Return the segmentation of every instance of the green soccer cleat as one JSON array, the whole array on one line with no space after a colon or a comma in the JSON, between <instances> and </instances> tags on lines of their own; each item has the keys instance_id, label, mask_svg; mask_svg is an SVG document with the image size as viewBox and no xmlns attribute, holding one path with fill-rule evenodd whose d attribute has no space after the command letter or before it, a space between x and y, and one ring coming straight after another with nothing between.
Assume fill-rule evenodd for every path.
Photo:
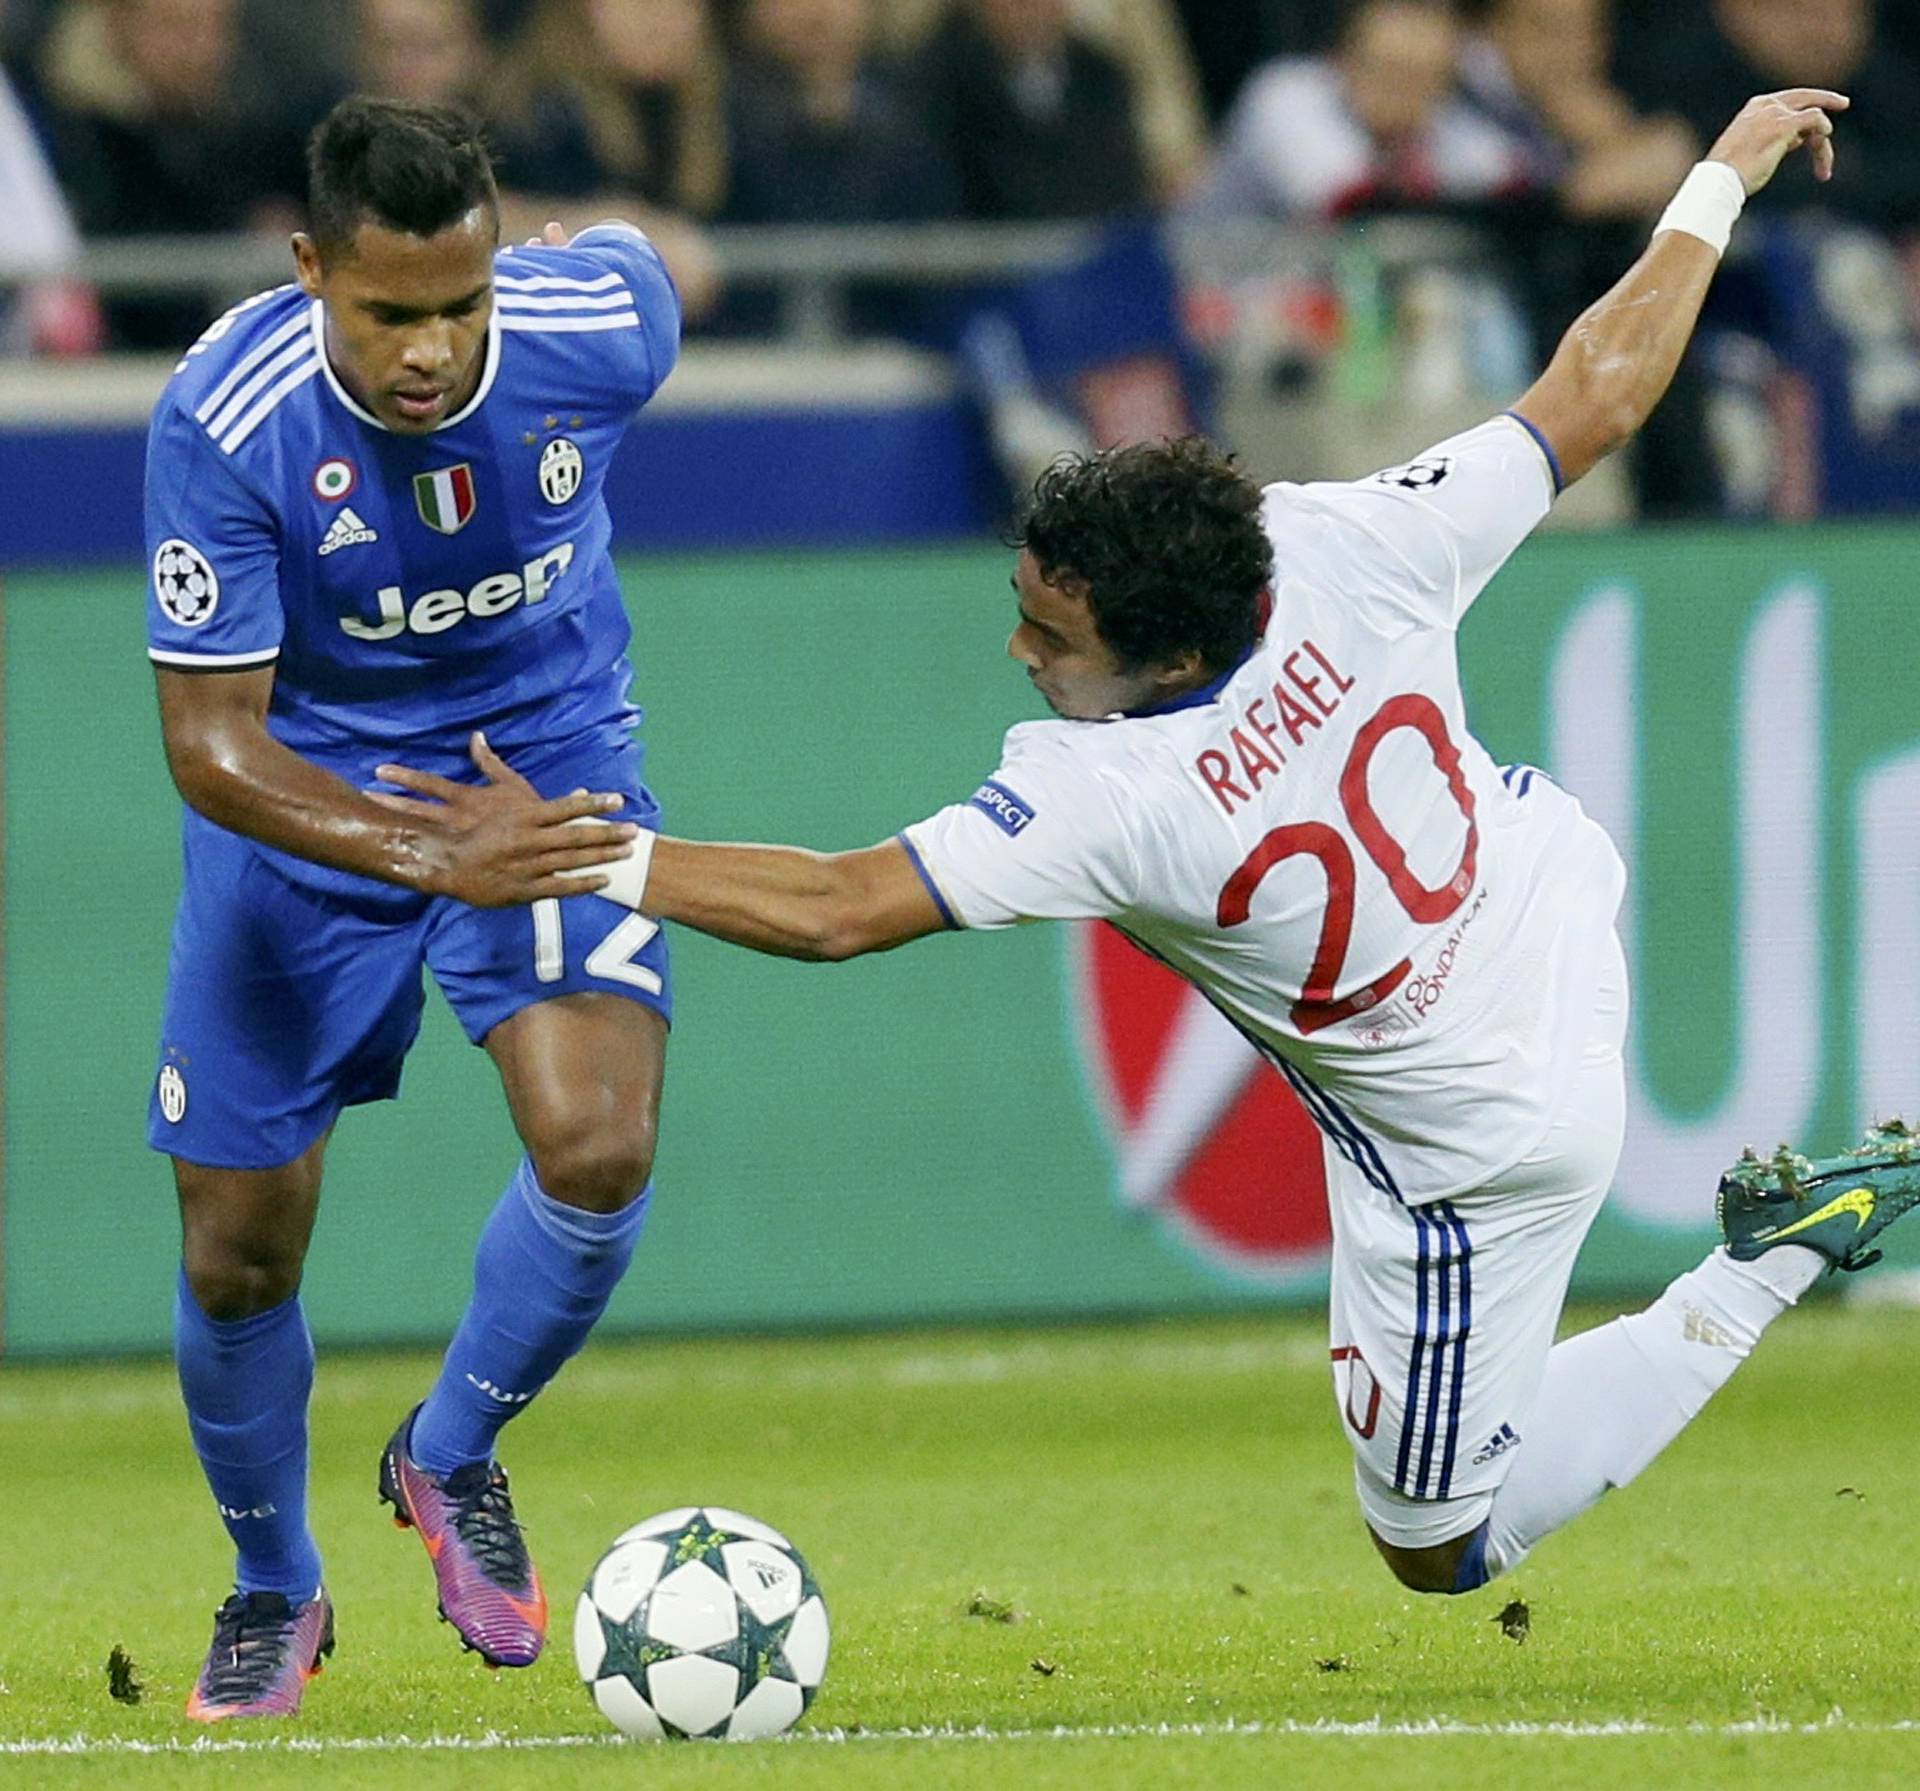
<instances>
[{"instance_id":1,"label":"green soccer cleat","mask_svg":"<svg viewBox=\"0 0 1920 1791\"><path fill-rule=\"evenodd\" d=\"M1878 1234L1920 1204L1920 1135L1896 1118L1869 1130L1861 1144L1839 1156L1814 1161L1783 1147L1764 1161L1749 1150L1720 1181L1716 1212L1732 1258L1750 1262L1777 1245L1801 1244L1823 1255L1833 1268L1856 1272L1880 1260L1882 1251L1866 1248Z\"/></svg>"}]
</instances>

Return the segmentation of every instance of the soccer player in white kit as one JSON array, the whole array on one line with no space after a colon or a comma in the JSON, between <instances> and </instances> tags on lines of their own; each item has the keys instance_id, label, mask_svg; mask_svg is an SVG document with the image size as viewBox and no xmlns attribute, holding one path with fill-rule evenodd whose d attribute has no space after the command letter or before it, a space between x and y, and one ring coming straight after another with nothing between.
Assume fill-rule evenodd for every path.
<instances>
[{"instance_id":1,"label":"soccer player in white kit","mask_svg":"<svg viewBox=\"0 0 1920 1791\"><path fill-rule=\"evenodd\" d=\"M1831 1266L1856 1266L1866 1240L1914 1202L1920 1182L1898 1140L1844 1173L1869 1185L1823 1207L1820 1189L1757 1174L1723 1214L1730 1242L1639 1314L1553 1345L1574 1257L1609 1186L1622 1141L1626 975L1614 924L1625 872L1608 836L1541 772L1499 767L1467 730L1454 633L1467 608L1569 483L1638 429L1673 375L1739 206L1798 144L1828 170L1837 93L1796 89L1750 102L1683 186L1637 265L1570 330L1546 373L1512 410L1399 466L1354 483L1256 486L1195 440L1064 461L1040 480L1014 577L1021 615L1009 648L1060 718L1013 728L1000 766L974 795L870 850L826 856L778 847L697 844L646 834L601 895L764 952L839 960L954 927L997 928L1043 918L1107 920L1193 983L1290 1081L1324 1132L1333 1227L1331 1337L1336 1397L1355 1455L1358 1499L1379 1549L1401 1581L1422 1591L1470 1591L1654 1458L1746 1357L1764 1327ZM533 798L479 742L480 788L386 766L381 776L459 808Z\"/></svg>"}]
</instances>

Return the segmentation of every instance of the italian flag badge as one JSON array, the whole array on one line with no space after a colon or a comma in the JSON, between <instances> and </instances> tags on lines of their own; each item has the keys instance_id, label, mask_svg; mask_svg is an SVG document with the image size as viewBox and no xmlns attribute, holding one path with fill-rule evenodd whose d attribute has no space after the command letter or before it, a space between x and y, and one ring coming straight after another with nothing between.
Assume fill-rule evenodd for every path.
<instances>
[{"instance_id":1,"label":"italian flag badge","mask_svg":"<svg viewBox=\"0 0 1920 1791\"><path fill-rule=\"evenodd\" d=\"M476 507L475 485L470 464L462 463L452 467L415 475L412 482L418 514L429 528L446 535L454 534L471 519Z\"/></svg>"}]
</instances>

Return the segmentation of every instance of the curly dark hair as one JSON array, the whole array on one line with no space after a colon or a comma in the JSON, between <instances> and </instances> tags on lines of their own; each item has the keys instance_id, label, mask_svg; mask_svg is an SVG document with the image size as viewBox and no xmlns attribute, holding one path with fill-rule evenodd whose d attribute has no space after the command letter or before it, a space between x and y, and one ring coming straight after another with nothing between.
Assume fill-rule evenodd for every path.
<instances>
[{"instance_id":1,"label":"curly dark hair","mask_svg":"<svg viewBox=\"0 0 1920 1791\"><path fill-rule=\"evenodd\" d=\"M1260 520L1261 492L1231 457L1195 436L1063 458L1042 474L1010 544L1030 550L1044 579L1088 601L1099 634L1127 671L1163 665L1192 649L1210 673L1225 672L1247 654L1257 636L1261 597L1273 582L1273 549Z\"/></svg>"},{"instance_id":2,"label":"curly dark hair","mask_svg":"<svg viewBox=\"0 0 1920 1791\"><path fill-rule=\"evenodd\" d=\"M312 234L323 250L344 249L364 220L421 237L433 236L480 206L499 213L490 151L478 123L458 109L354 96L341 101L315 129L308 142L309 215Z\"/></svg>"}]
</instances>

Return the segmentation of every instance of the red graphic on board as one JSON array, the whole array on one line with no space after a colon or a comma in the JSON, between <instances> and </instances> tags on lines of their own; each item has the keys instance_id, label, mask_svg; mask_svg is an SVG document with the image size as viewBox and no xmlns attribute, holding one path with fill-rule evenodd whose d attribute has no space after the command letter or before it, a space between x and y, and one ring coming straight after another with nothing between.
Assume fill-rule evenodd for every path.
<instances>
[{"instance_id":1,"label":"red graphic on board","mask_svg":"<svg viewBox=\"0 0 1920 1791\"><path fill-rule=\"evenodd\" d=\"M1281 1277L1312 1268L1324 1259L1330 1239L1321 1133L1289 1086L1186 982L1103 923L1072 928L1075 1019L1085 1060L1100 1096L1119 1170L1119 1197L1125 1206L1161 1213L1202 1255L1244 1273Z\"/></svg>"}]
</instances>

